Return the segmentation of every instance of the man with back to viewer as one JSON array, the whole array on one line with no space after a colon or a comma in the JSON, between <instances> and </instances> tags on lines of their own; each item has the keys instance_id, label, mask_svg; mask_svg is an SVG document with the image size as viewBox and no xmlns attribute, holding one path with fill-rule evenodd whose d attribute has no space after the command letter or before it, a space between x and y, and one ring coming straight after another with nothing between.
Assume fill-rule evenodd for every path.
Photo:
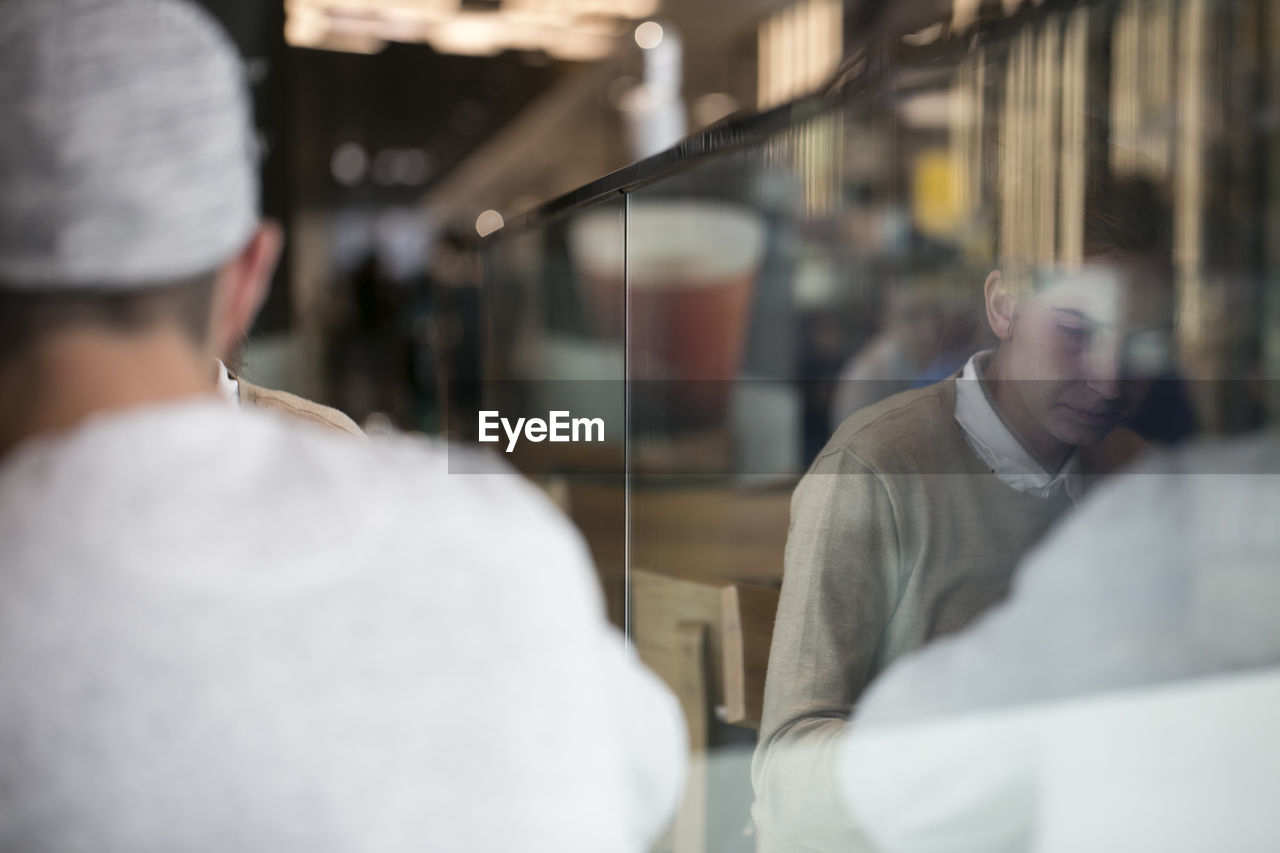
<instances>
[{"instance_id":1,"label":"man with back to viewer","mask_svg":"<svg viewBox=\"0 0 1280 853\"><path fill-rule=\"evenodd\" d=\"M1143 442L1116 424L1141 400L1148 376L1163 368L1170 314L1172 277L1168 211L1154 185L1134 179L1095 184L1086 202L1082 265L1041 271L1009 263L988 277L984 290L987 318L999 346L973 356L957 377L880 402L846 419L814 462L793 496L782 593L771 650L760 741L753 761L754 813L766 842L784 850L846 849L858 840L835 794L832 760L835 744L863 687L893 660L938 636L955 632L1005 596L1017 561L1082 494L1090 477L1107 473L1136 455Z\"/></svg>"},{"instance_id":2,"label":"man with back to viewer","mask_svg":"<svg viewBox=\"0 0 1280 853\"><path fill-rule=\"evenodd\" d=\"M0 23L0 486L0 848L54 851L644 850L675 807L683 750L679 710L658 682L628 659L605 621L586 549L552 506L510 471L458 450L401 437L368 444L252 410L238 413L213 391L209 366L241 337L276 259L280 231L258 221L245 94L233 49L203 11L181 0L9 0Z\"/></svg>"}]
</instances>

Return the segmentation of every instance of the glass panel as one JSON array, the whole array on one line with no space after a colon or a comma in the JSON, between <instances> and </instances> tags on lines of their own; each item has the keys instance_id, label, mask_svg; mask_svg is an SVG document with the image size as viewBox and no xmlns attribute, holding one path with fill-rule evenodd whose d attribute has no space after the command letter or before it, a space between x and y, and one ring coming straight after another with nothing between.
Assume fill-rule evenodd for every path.
<instances>
[{"instance_id":1,"label":"glass panel","mask_svg":"<svg viewBox=\"0 0 1280 853\"><path fill-rule=\"evenodd\" d=\"M829 839L802 838L807 830L842 832L833 781L802 760L805 733L833 735L883 670L939 636L962 631L1008 594L1019 560L1103 478L1154 447L1275 424L1280 407L1280 289L1277 285L1279 147L1269 132L1280 92L1279 17L1261 0L1124 0L1094 4L1050 4L1001 22L995 6L983 3L977 21L917 30L908 40L873 42L875 62L849 58L841 98L784 109L767 139L674 166L612 201L489 246L497 379L603 381L625 376L625 388L571 395L564 408L605 414L612 462L538 446L516 456L527 471L609 473L604 481L570 484L572 514L585 530L639 654L681 698L695 755L684 802L666 847L753 850L753 832L820 850ZM506 390L510 407L545 412L565 390ZM748 763L759 740L756 818ZM630 586L626 607L617 600L625 548ZM1050 693L1070 686L1055 674L1043 681Z\"/></svg>"},{"instance_id":2,"label":"glass panel","mask_svg":"<svg viewBox=\"0 0 1280 853\"><path fill-rule=\"evenodd\" d=\"M769 690L759 761L759 830L776 842L844 850L835 786L804 753L812 738L839 728L866 686L896 659L966 625L1005 597L1020 559L1097 481L1155 445L1171 445L1198 435L1247 431L1263 425L1277 360L1275 269L1274 191L1261 180L1275 169L1275 148L1250 130L1267 111L1263 74L1276 78L1275 59L1264 50L1262 4L1130 0L1038 13L977 38L897 45L887 65L868 65L837 112L796 111L793 125L757 147L722 153L629 194L627 273L631 554L634 640L640 655L683 697L696 760L673 840L719 850L752 850L748 761L760 721L762 655L778 608ZM807 835L831 816L830 838ZM792 490L812 464L808 485Z\"/></svg>"},{"instance_id":3,"label":"glass panel","mask_svg":"<svg viewBox=\"0 0 1280 853\"><path fill-rule=\"evenodd\" d=\"M573 211L533 228L500 233L485 243L485 312L488 329L482 413L488 412L488 439L509 461L544 487L583 531L601 576L610 618L621 627L624 622L625 483L624 472L624 198L619 195L603 203ZM546 428L542 435L520 426L520 419L544 421ZM477 415L473 432L478 434L482 422Z\"/></svg>"}]
</instances>

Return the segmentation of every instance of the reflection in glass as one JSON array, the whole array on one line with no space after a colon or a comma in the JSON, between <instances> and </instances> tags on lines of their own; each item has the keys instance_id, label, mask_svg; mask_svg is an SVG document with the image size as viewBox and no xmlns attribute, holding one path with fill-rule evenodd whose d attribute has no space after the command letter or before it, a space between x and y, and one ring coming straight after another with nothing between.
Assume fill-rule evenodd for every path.
<instances>
[{"instance_id":1,"label":"reflection in glass","mask_svg":"<svg viewBox=\"0 0 1280 853\"><path fill-rule=\"evenodd\" d=\"M681 694L697 751L750 747L756 733L716 722L716 707L738 707L730 640L739 624L721 602L733 586L776 592L789 548L796 552L792 489L838 430L957 377L1012 442L990 457L963 442L961 404L953 400L938 422L957 429L959 451L935 466L879 470L906 490L941 492L960 455L967 483L988 482L1011 456L1037 489L1059 488L1093 453L1108 471L1132 454L1202 435L1230 435L1274 422L1280 406L1280 299L1276 292L1275 187L1280 148L1262 129L1276 112L1280 16L1259 0L1119 0L1039 6L1002 21L993 4L966 4L937 28L877 43L882 54L850 66L838 96L785 107L744 142L618 187L626 197L538 224L531 249L502 236L490 254L507 254L509 271L495 293L523 277L530 287L502 309L526 318L501 332L521 347L509 370L527 372L560 349L554 376L609 377L631 388L625 423L629 565L644 579L633 600L633 637L640 654ZM929 554L925 574L956 570L952 586L899 607L917 607L919 632L871 633L845 655L874 662L824 715L836 721L849 712L864 685L900 656L967 625L1003 596L1018 560L1081 495L1064 486L1043 518L1025 526L988 518L994 486L945 517L978 540ZM751 796L740 761L734 776L695 776L675 836L719 850L751 849L742 832ZM863 598L847 604L836 593L846 578L834 570L818 605L792 616L799 622L822 610L869 612ZM833 491L825 528L834 530L871 497ZM864 548L908 510L897 503L859 540ZM812 656L789 662L801 681L818 681ZM815 810L818 798L803 792L796 800ZM588 530L593 549L609 537ZM994 561L990 540L1008 548ZM830 794L829 778L808 780Z\"/></svg>"}]
</instances>

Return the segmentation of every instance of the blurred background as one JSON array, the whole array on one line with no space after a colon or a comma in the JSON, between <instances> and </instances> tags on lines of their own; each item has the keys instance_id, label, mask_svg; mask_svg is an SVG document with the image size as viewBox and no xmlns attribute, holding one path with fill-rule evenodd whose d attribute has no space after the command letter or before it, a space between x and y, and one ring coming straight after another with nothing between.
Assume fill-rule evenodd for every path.
<instances>
[{"instance_id":1,"label":"blurred background","mask_svg":"<svg viewBox=\"0 0 1280 853\"><path fill-rule=\"evenodd\" d=\"M601 280L600 264L621 263L622 219L612 236L600 220L569 228L586 202L669 197L722 203L751 219L723 238L747 252L752 282L732 366L786 381L874 375L877 362L939 375L983 334L966 312L975 279L995 262L1002 216L1024 229L1025 252L1049 260L1069 249L1072 196L1101 157L1114 172L1148 175L1167 189L1176 207L1181 307L1179 354L1196 365L1196 378L1261 382L1264 357L1276 349L1261 281L1271 268L1276 59L1269 47L1276 17L1266 4L1220 0L1108 3L935 0L905 3L800 0L289 0L285 3L203 0L236 37L253 84L268 213L285 222L290 244L269 305L244 356L248 375L335 404L364 424L442 431L450 392L475 397L466 380L516 377L496 362L521 351L516 338L484 357L489 322L525 322L513 300L520 275L543 303L543 331L607 335L600 298L587 298L578 279ZM843 411L866 401L814 386L802 394L795 452L736 467L756 473L801 469ZM1265 418L1265 397L1203 388L1171 432L1240 430ZM851 361L875 337L878 357ZM689 263L678 256L639 263Z\"/></svg>"},{"instance_id":2,"label":"blurred background","mask_svg":"<svg viewBox=\"0 0 1280 853\"><path fill-rule=\"evenodd\" d=\"M479 342L468 340L472 354L450 354L474 328L479 276L475 253L480 236L561 194L671 145L685 135L756 104L758 29L784 4L771 0L657 2L646 0L202 0L227 26L243 52L254 91L268 213L286 223L287 258L241 368L262 382L335 404L364 424L440 430L442 368L469 371ZM826 72L839 61L839 5L826 4L829 30Z\"/></svg>"},{"instance_id":3,"label":"blurred background","mask_svg":"<svg viewBox=\"0 0 1280 853\"><path fill-rule=\"evenodd\" d=\"M241 44L255 93L268 213L284 221L290 241L270 304L242 356L248 378L338 406L371 431L393 427L475 438L477 409L542 418L553 408L606 421L602 445L523 444L509 459L546 489L584 533L599 568L610 616L682 698L696 755L738 756L697 764L669 846L681 851L752 849L745 764L754 735L793 485L842 418L891 394L944 378L992 341L982 309L982 281L1000 265L1034 278L1081 263L1087 195L1098 180L1143 179L1158 188L1171 210L1176 325L1133 354L1158 381L1128 425L1155 446L1258 429L1280 415L1280 9L1262 0L378 0L205 0Z\"/></svg>"}]
</instances>

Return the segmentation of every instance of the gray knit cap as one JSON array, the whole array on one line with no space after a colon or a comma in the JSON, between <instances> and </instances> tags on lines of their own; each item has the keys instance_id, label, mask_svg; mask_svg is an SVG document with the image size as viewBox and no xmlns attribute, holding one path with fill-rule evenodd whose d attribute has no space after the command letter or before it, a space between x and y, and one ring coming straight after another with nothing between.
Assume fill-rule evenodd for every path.
<instances>
[{"instance_id":1,"label":"gray knit cap","mask_svg":"<svg viewBox=\"0 0 1280 853\"><path fill-rule=\"evenodd\" d=\"M0 286L31 291L64 288L133 289L211 271L232 257L247 242L257 222L257 180L246 94L238 54L218 25L202 10L182 0L4 0L0 15Z\"/></svg>"}]
</instances>

